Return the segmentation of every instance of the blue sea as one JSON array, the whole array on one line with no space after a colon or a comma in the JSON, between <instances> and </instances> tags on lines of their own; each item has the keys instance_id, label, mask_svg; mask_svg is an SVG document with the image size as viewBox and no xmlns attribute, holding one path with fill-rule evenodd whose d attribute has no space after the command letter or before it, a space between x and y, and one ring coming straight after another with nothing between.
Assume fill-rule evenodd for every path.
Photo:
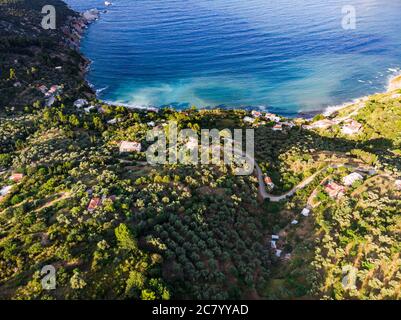
<instances>
[{"instance_id":1,"label":"blue sea","mask_svg":"<svg viewBox=\"0 0 401 320\"><path fill-rule=\"evenodd\" d=\"M384 91L390 77L401 72L401 0L179 0L111 0L112 6L106 7L102 0L66 0L71 7L79 11L94 8L108 11L88 29L81 45L83 53L93 61L87 80L97 89L100 99L135 106L157 106L171 105L177 108L222 106L259 108L290 116L322 110L329 106L338 105L368 94ZM346 13L341 10L347 5L352 5L356 14L356 28L347 30L341 26Z\"/></svg>"}]
</instances>

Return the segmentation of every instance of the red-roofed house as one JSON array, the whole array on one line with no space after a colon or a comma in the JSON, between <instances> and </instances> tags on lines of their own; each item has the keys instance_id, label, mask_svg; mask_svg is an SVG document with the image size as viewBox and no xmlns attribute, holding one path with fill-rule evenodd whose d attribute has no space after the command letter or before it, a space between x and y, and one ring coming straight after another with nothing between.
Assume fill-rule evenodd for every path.
<instances>
[{"instance_id":1,"label":"red-roofed house","mask_svg":"<svg viewBox=\"0 0 401 320\"><path fill-rule=\"evenodd\" d=\"M95 197L97 198L92 198L89 204L87 209L89 212L93 212L94 210L100 206L102 201L101 198Z\"/></svg>"},{"instance_id":2,"label":"red-roofed house","mask_svg":"<svg viewBox=\"0 0 401 320\"><path fill-rule=\"evenodd\" d=\"M268 188L273 189L275 186L271 178L267 176L264 179L264 181L267 187L270 187Z\"/></svg>"},{"instance_id":3,"label":"red-roofed house","mask_svg":"<svg viewBox=\"0 0 401 320\"><path fill-rule=\"evenodd\" d=\"M328 195L332 198L339 198L343 196L345 191L345 188L341 185L338 184L334 182L330 182L325 186L325 190Z\"/></svg>"},{"instance_id":4,"label":"red-roofed house","mask_svg":"<svg viewBox=\"0 0 401 320\"><path fill-rule=\"evenodd\" d=\"M252 111L251 113L253 117L257 117L258 118L262 116L262 113L258 111Z\"/></svg>"},{"instance_id":5,"label":"red-roofed house","mask_svg":"<svg viewBox=\"0 0 401 320\"><path fill-rule=\"evenodd\" d=\"M9 179L15 182L18 182L22 180L24 176L23 174L19 173L13 173L10 177Z\"/></svg>"},{"instance_id":6,"label":"red-roofed house","mask_svg":"<svg viewBox=\"0 0 401 320\"><path fill-rule=\"evenodd\" d=\"M49 90L48 92L50 93L54 93L57 92L58 88L58 86L56 85L52 85Z\"/></svg>"},{"instance_id":7,"label":"red-roofed house","mask_svg":"<svg viewBox=\"0 0 401 320\"><path fill-rule=\"evenodd\" d=\"M41 93L45 94L46 93L48 89L45 85L42 85L38 87L38 89Z\"/></svg>"},{"instance_id":8,"label":"red-roofed house","mask_svg":"<svg viewBox=\"0 0 401 320\"><path fill-rule=\"evenodd\" d=\"M273 126L272 130L275 131L282 131L283 129L283 128L282 124L275 124L277 125Z\"/></svg>"}]
</instances>

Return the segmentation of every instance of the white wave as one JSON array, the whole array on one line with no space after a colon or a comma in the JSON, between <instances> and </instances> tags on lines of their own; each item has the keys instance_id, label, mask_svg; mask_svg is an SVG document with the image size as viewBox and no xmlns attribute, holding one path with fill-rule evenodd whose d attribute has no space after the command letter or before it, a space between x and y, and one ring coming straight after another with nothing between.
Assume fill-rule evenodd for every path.
<instances>
[{"instance_id":1,"label":"white wave","mask_svg":"<svg viewBox=\"0 0 401 320\"><path fill-rule=\"evenodd\" d=\"M154 106L138 105L130 103L116 101L110 100L102 100L102 102L109 105L120 106L125 107L129 109L141 109L151 111L157 111L160 109Z\"/></svg>"},{"instance_id":2,"label":"white wave","mask_svg":"<svg viewBox=\"0 0 401 320\"><path fill-rule=\"evenodd\" d=\"M101 88L96 90L96 95L98 95L109 88L109 86L105 86L107 87Z\"/></svg>"}]
</instances>

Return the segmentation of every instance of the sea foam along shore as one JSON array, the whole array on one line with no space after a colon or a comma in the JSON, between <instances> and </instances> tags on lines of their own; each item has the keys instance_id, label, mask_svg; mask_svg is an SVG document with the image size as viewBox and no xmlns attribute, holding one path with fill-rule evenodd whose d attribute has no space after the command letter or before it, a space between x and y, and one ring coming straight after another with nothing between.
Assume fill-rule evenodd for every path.
<instances>
[{"instance_id":1,"label":"sea foam along shore","mask_svg":"<svg viewBox=\"0 0 401 320\"><path fill-rule=\"evenodd\" d=\"M324 112L323 115L327 117L330 116L334 115L334 114L342 109L346 108L355 104L363 102L368 100L370 96L374 95L374 94L370 94L353 100L350 102L345 103L340 105L332 106L327 107ZM401 89L401 73L396 75L389 78L386 92L384 92L385 93L388 93ZM383 93L383 92L377 92L376 94Z\"/></svg>"}]
</instances>

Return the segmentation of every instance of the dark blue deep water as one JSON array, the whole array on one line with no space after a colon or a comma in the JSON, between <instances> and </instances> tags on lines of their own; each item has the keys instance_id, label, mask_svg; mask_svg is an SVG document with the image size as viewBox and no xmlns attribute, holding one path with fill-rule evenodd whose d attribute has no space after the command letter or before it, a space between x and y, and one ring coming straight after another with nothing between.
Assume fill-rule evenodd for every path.
<instances>
[{"instance_id":1,"label":"dark blue deep water","mask_svg":"<svg viewBox=\"0 0 401 320\"><path fill-rule=\"evenodd\" d=\"M224 105L231 107L258 106L286 115L323 109L328 106L340 104L364 95L385 90L389 77L400 71L401 63L401 0L195 0L110 0L114 3L102 17L90 27L82 43L82 52L94 62L87 78L94 85L102 99L136 106L158 106L172 104L178 108L193 105L200 107ZM343 5L353 5L356 10L356 30L346 30L342 29ZM78 10L94 8L106 9L102 0L67 0L71 7Z\"/></svg>"}]
</instances>

